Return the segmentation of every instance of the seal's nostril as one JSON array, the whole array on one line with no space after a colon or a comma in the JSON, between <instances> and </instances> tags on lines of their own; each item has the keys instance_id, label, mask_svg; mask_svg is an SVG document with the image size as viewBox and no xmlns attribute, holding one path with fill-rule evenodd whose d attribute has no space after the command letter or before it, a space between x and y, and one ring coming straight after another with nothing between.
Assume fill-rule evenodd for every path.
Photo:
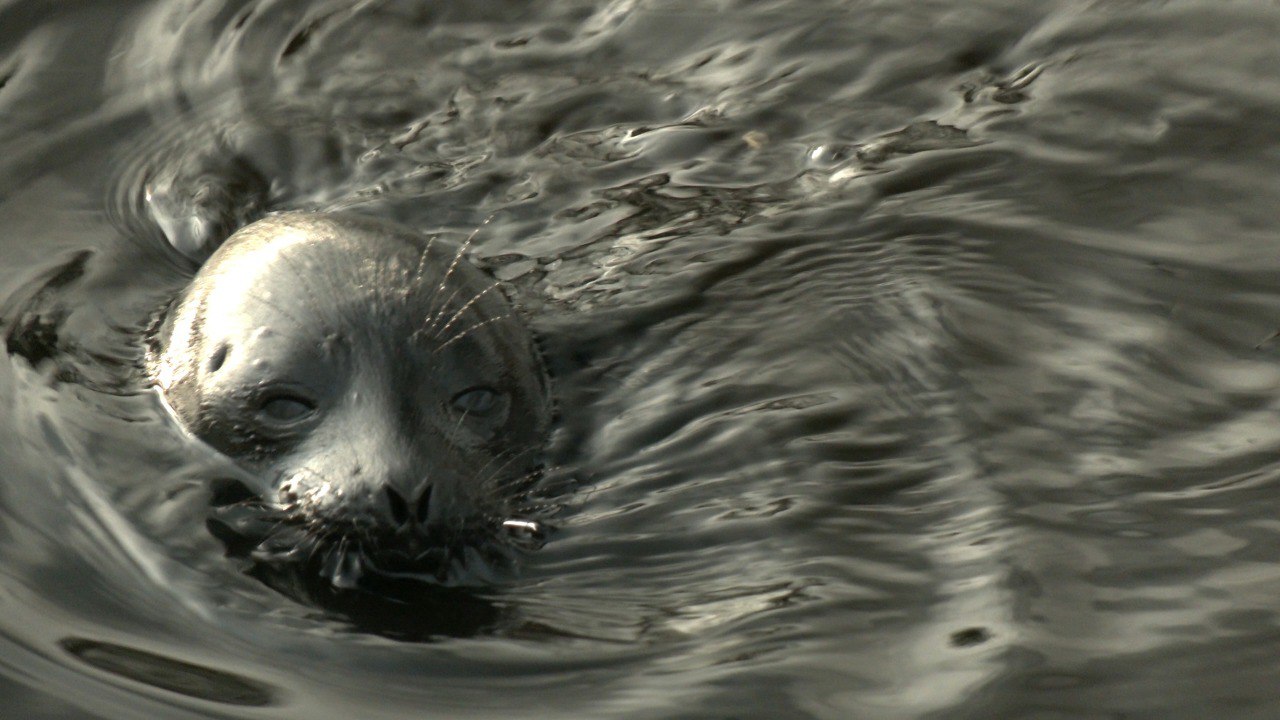
<instances>
[{"instance_id":1,"label":"seal's nostril","mask_svg":"<svg viewBox=\"0 0 1280 720\"><path fill-rule=\"evenodd\" d=\"M428 520L430 509L432 490L432 485L428 484L423 489L416 504L415 513L417 521L421 524L425 524Z\"/></svg>"},{"instance_id":2,"label":"seal's nostril","mask_svg":"<svg viewBox=\"0 0 1280 720\"><path fill-rule=\"evenodd\" d=\"M223 343L218 347L210 358L207 367L209 373L217 372L224 364L230 348L227 343Z\"/></svg>"},{"instance_id":3,"label":"seal's nostril","mask_svg":"<svg viewBox=\"0 0 1280 720\"><path fill-rule=\"evenodd\" d=\"M262 501L261 496L239 480L228 478L221 478L212 481L210 488L211 492L210 504L215 507L224 507L240 503Z\"/></svg>"},{"instance_id":4,"label":"seal's nostril","mask_svg":"<svg viewBox=\"0 0 1280 720\"><path fill-rule=\"evenodd\" d=\"M409 516L409 512L408 505L404 498L393 487L385 486L384 492L391 515L395 523L402 525L407 523Z\"/></svg>"}]
</instances>

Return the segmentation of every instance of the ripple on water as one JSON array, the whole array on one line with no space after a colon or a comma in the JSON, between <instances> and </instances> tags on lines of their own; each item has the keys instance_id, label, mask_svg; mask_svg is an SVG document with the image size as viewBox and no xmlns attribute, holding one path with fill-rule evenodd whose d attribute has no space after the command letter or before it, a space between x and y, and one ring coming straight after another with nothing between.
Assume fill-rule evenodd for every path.
<instances>
[{"instance_id":1,"label":"ripple on water","mask_svg":"<svg viewBox=\"0 0 1280 720\"><path fill-rule=\"evenodd\" d=\"M0 8L0 331L3 335L0 516L0 711L38 717L101 715L395 717L430 710L452 717L764 717L1274 716L1276 521L1278 273L1272 228L1280 134L1274 8L1255 4L802 3L540 2L149 2L106 8L13 1ZM562 410L563 510L547 543L509 584L464 597L431 593L354 618L296 605L244 575L204 528L210 482L239 472L174 429L140 383L138 335L195 264L232 229L264 211L347 209L391 218L449 237L475 236L474 251L516 294L547 342Z\"/></svg>"}]
</instances>

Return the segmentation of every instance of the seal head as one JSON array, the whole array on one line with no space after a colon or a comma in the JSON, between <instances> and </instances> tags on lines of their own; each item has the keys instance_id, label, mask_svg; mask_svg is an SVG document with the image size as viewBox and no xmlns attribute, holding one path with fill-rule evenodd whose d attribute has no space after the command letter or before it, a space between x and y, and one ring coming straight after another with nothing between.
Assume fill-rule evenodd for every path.
<instances>
[{"instance_id":1,"label":"seal head","mask_svg":"<svg viewBox=\"0 0 1280 720\"><path fill-rule=\"evenodd\" d=\"M520 516L523 493L536 477L552 416L549 383L534 339L496 282L464 259L465 248L430 239L402 226L353 215L288 213L269 216L237 231L208 260L166 312L150 342L148 370L174 416L189 431L260 479L260 486L214 500L252 514L228 515L212 525L257 561L313 564L337 586L352 586L368 573L429 575L442 580L477 556L500 551L504 522Z\"/></svg>"}]
</instances>

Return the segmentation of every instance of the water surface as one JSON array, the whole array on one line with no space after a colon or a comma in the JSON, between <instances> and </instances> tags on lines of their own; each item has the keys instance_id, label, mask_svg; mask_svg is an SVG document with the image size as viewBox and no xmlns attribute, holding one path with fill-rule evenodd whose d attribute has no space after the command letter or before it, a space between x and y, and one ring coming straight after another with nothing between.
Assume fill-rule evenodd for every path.
<instances>
[{"instance_id":1,"label":"water surface","mask_svg":"<svg viewBox=\"0 0 1280 720\"><path fill-rule=\"evenodd\" d=\"M105 3L13 0L0 3L0 303L7 348L0 371L0 715L18 718L794 718L1274 718L1280 658L1280 462L1280 265L1274 220L1280 197L1280 7L1260 2L668 2L661 0L494 2L160 0ZM578 480L549 543L478 603L405 609L426 632L400 637L285 598L246 576L204 529L208 483L227 463L177 430L137 373L141 333L189 271L179 250L194 249L229 157L244 158L271 183L266 210L345 210L386 217L457 240L477 230L473 258L508 283L555 356L567 463Z\"/></svg>"}]
</instances>

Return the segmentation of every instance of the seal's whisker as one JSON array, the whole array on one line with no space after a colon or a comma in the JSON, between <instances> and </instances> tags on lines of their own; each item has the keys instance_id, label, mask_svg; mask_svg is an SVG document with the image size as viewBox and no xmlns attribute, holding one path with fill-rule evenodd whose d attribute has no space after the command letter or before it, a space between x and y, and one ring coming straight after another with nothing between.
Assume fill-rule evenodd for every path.
<instances>
[{"instance_id":1,"label":"seal's whisker","mask_svg":"<svg viewBox=\"0 0 1280 720\"><path fill-rule=\"evenodd\" d=\"M532 488L532 482L538 479L546 473L544 468L532 468L523 474L506 477L497 474L481 482L491 492L498 493L505 497L509 496L511 500L519 502L513 502L513 507L529 503L532 498L511 495L510 491L518 487L522 493Z\"/></svg>"},{"instance_id":2,"label":"seal's whisker","mask_svg":"<svg viewBox=\"0 0 1280 720\"><path fill-rule=\"evenodd\" d=\"M323 550L318 562L318 567L320 571L332 584L337 585L343 558L346 556L349 540L347 533L343 532L339 537L336 542L322 543Z\"/></svg>"},{"instance_id":3,"label":"seal's whisker","mask_svg":"<svg viewBox=\"0 0 1280 720\"><path fill-rule=\"evenodd\" d=\"M474 477L479 478L485 478L487 470L501 459L503 463L489 474L487 478L483 479L478 482L482 487L506 469L519 455L514 449L508 449L496 454L484 463L481 467L476 469L474 473Z\"/></svg>"},{"instance_id":4,"label":"seal's whisker","mask_svg":"<svg viewBox=\"0 0 1280 720\"><path fill-rule=\"evenodd\" d=\"M443 350L453 343L458 341L475 331L483 327L493 323L511 318L512 314L503 314L478 323L469 327L465 330L451 338L434 349L431 354L433 355Z\"/></svg>"},{"instance_id":5,"label":"seal's whisker","mask_svg":"<svg viewBox=\"0 0 1280 720\"><path fill-rule=\"evenodd\" d=\"M413 275L410 279L410 288L414 289L422 282L431 251L437 236L435 233L428 237L426 246L422 249L417 266Z\"/></svg>"},{"instance_id":6,"label":"seal's whisker","mask_svg":"<svg viewBox=\"0 0 1280 720\"><path fill-rule=\"evenodd\" d=\"M496 212L491 214L481 221L458 248L452 260L446 270L428 303L429 307L435 306L435 301L451 279L455 270L463 260L465 254L470 248L478 235L496 216ZM439 306L441 311L432 313L438 315L450 304L446 302Z\"/></svg>"},{"instance_id":7,"label":"seal's whisker","mask_svg":"<svg viewBox=\"0 0 1280 720\"><path fill-rule=\"evenodd\" d=\"M453 292L437 309L433 306L428 310L427 319L419 329L419 332L424 334L432 332L445 312L459 294L462 288L456 288Z\"/></svg>"},{"instance_id":8,"label":"seal's whisker","mask_svg":"<svg viewBox=\"0 0 1280 720\"><path fill-rule=\"evenodd\" d=\"M500 281L496 281L476 294L456 311L449 321L436 332L436 337L443 336L463 314L485 295L501 285Z\"/></svg>"},{"instance_id":9,"label":"seal's whisker","mask_svg":"<svg viewBox=\"0 0 1280 720\"><path fill-rule=\"evenodd\" d=\"M451 278L453 273L463 258L466 252L469 248L482 229L494 218L496 214L491 214L474 229L460 246L432 296L432 303L438 297L440 292L445 288Z\"/></svg>"},{"instance_id":10,"label":"seal's whisker","mask_svg":"<svg viewBox=\"0 0 1280 720\"><path fill-rule=\"evenodd\" d=\"M446 437L450 443L455 441L468 414L468 412L464 410L460 415L457 422L453 427L446 435Z\"/></svg>"},{"instance_id":11,"label":"seal's whisker","mask_svg":"<svg viewBox=\"0 0 1280 720\"><path fill-rule=\"evenodd\" d=\"M329 543L325 543L326 535L314 532L308 532L307 537L307 551L301 562L302 565L311 566L319 565L324 560L324 556L329 547Z\"/></svg>"},{"instance_id":12,"label":"seal's whisker","mask_svg":"<svg viewBox=\"0 0 1280 720\"><path fill-rule=\"evenodd\" d=\"M545 472L544 467L532 468L522 474L508 477L502 477L501 473L511 464L508 462L498 469L487 478L483 479L481 482L486 484L491 483L514 483L535 477ZM512 460L517 459L514 455Z\"/></svg>"}]
</instances>

